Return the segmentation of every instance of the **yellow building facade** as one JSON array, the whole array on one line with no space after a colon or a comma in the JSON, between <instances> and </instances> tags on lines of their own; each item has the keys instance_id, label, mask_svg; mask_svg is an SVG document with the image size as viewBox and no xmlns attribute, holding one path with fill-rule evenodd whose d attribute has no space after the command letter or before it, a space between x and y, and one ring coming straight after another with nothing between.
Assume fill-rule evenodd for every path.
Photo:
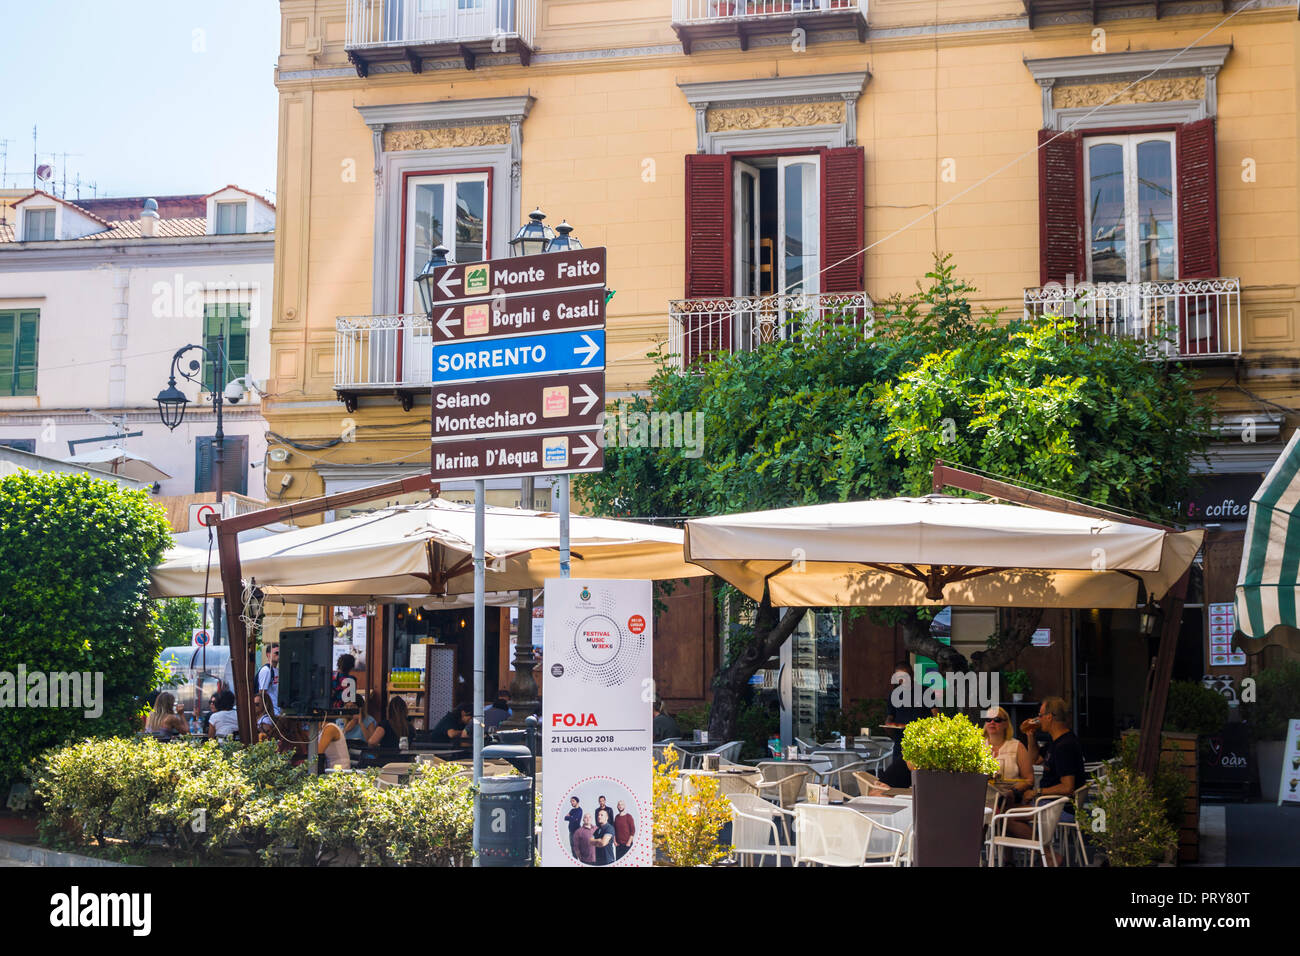
<instances>
[{"instance_id":1,"label":"yellow building facade","mask_svg":"<svg viewBox=\"0 0 1300 956\"><path fill-rule=\"evenodd\" d=\"M277 250L270 385L265 410L273 437L267 496L287 500L314 495L421 467L428 458L427 338L398 318L385 328L370 317L414 314L410 282L421 257L417 203L452 210L469 242L452 254L505 256L511 234L534 206L571 223L584 245L609 249L609 396L643 389L654 367L646 354L662 342L689 354L707 346L739 348L781 330L781 315L717 302L696 310L688 301L815 291L859 231L867 251L843 268L835 292L860 292L864 304L913 289L938 252L948 252L990 308L1045 309L1027 289L1097 280L1131 284L1106 293L1093 307L1117 334L1150 334L1153 316L1184 324L1179 346L1223 382L1222 405L1276 430L1276 411L1296 398L1296 311L1300 248L1296 115L1300 34L1294 3L1136 3L850 0L282 0ZM1209 119L1212 169L1180 169L1182 131ZM1191 278L1237 280L1202 297L1175 286L1144 298L1135 282ZM1188 211L1167 194L1198 191L1213 208ZM832 165L830 152L858 149L861 187L850 164ZM1214 230L1212 262L1189 245ZM1075 164L1053 180L1051 169L1073 150ZM847 230L830 236L828 221L848 216ZM689 165L696 156L730 157L719 163Z\"/></svg>"},{"instance_id":2,"label":"yellow building facade","mask_svg":"<svg viewBox=\"0 0 1300 956\"><path fill-rule=\"evenodd\" d=\"M267 500L286 503L429 470L430 328L411 282L439 240L461 261L509 256L509 240L534 207L571 224L582 245L608 247L608 401L646 388L656 348L690 357L711 349L742 349L785 332L795 311L857 310L916 288L938 253L949 253L985 307L1030 315L1067 310L1108 334L1146 337L1169 358L1197 364L1217 399L1218 423L1205 494L1187 504L1188 518L1210 528L1200 603L1229 602L1249 495L1276 456L1299 408L1300 172L1296 154L1300 25L1294 0L1162 0L281 0L276 263L268 395ZM519 481L490 483L489 504L517 505ZM666 695L686 701L708 696L704 682ZM444 486L443 495L468 500L467 487ZM533 503L547 504L542 481Z\"/></svg>"}]
</instances>

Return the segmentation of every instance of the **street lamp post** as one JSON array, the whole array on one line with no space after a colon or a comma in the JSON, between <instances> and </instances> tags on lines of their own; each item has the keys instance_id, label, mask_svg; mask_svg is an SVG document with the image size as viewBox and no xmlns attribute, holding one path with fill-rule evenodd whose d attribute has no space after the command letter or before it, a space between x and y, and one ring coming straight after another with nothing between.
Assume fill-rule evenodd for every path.
<instances>
[{"instance_id":1,"label":"street lamp post","mask_svg":"<svg viewBox=\"0 0 1300 956\"><path fill-rule=\"evenodd\" d=\"M162 422L173 432L182 423L189 399L177 386L177 376L199 385L201 392L203 388L201 370L203 365L198 358L190 358L182 368L181 361L187 352L200 351L206 359L214 359L212 353L205 346L189 344L179 349L173 355L168 385L156 398ZM224 380L226 367L224 345L224 319L216 350L213 386L210 390L216 415L216 431L213 446L214 469L216 476L216 493L217 513L222 514L224 470L223 390L221 384ZM217 598L213 600L213 629L217 637L221 635L222 617L222 600ZM196 700L196 711L200 703Z\"/></svg>"}]
</instances>

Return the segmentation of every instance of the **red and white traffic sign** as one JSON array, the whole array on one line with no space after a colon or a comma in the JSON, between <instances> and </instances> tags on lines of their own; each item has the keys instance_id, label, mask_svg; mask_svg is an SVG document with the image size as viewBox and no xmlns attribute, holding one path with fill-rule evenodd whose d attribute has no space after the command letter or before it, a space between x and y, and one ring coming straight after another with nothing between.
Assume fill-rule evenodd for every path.
<instances>
[{"instance_id":1,"label":"red and white traffic sign","mask_svg":"<svg viewBox=\"0 0 1300 956\"><path fill-rule=\"evenodd\" d=\"M212 520L219 516L220 512L217 505L209 503L193 504L189 506L189 530L200 530L207 527Z\"/></svg>"}]
</instances>

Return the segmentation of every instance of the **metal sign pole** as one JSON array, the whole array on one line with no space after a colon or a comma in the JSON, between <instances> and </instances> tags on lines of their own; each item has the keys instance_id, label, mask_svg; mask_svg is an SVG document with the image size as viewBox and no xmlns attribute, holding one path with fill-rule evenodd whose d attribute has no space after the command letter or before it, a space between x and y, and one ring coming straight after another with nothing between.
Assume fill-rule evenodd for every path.
<instances>
[{"instance_id":1,"label":"metal sign pole","mask_svg":"<svg viewBox=\"0 0 1300 956\"><path fill-rule=\"evenodd\" d=\"M560 488L560 574L561 578L570 578L570 475L566 473L559 476Z\"/></svg>"},{"instance_id":2,"label":"metal sign pole","mask_svg":"<svg viewBox=\"0 0 1300 956\"><path fill-rule=\"evenodd\" d=\"M473 551L474 581L474 664L473 689L473 777L476 788L480 788L483 777L483 740L485 629L485 480L475 480L475 525ZM473 822L473 866L480 866L481 834L481 791Z\"/></svg>"}]
</instances>

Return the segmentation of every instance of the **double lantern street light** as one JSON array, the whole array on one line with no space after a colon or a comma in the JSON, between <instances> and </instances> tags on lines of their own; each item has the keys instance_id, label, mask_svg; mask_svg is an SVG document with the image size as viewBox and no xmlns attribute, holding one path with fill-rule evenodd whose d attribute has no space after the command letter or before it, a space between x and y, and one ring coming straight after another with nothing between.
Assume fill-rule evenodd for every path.
<instances>
[{"instance_id":1,"label":"double lantern street light","mask_svg":"<svg viewBox=\"0 0 1300 956\"><path fill-rule=\"evenodd\" d=\"M570 251L583 248L578 239L572 235L573 227L564 220L553 229L544 223L545 215L538 207L529 216L529 221L523 225L509 242L512 257L521 257L538 254ZM424 314L431 315L434 306L432 295L435 270L450 264L447 257L450 248L440 243L433 250L429 259L415 280Z\"/></svg>"}]
</instances>

